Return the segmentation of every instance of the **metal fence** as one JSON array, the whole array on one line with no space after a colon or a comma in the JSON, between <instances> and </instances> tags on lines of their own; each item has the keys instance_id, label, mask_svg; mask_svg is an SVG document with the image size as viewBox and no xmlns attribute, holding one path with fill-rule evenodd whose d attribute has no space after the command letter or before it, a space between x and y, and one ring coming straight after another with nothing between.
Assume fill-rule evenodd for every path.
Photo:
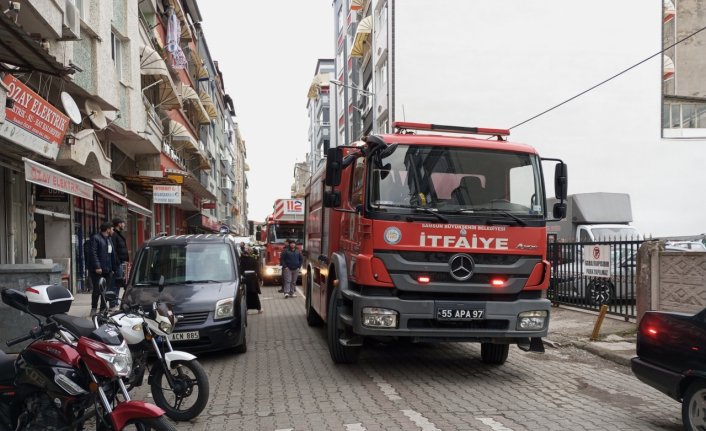
<instances>
[{"instance_id":1,"label":"metal fence","mask_svg":"<svg viewBox=\"0 0 706 431\"><path fill-rule=\"evenodd\" d=\"M598 311L603 304L608 304L608 313L623 316L626 320L636 317L635 298L637 275L637 252L643 240L631 240L627 241L613 241L566 243L548 242L548 258L551 263L551 277L548 298L554 303Z\"/></svg>"}]
</instances>

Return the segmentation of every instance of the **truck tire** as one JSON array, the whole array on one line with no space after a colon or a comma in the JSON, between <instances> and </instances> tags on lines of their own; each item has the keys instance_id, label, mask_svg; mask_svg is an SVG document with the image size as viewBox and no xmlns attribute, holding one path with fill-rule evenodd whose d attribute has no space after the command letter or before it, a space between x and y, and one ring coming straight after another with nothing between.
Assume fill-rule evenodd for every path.
<instances>
[{"instance_id":1,"label":"truck tire","mask_svg":"<svg viewBox=\"0 0 706 431\"><path fill-rule=\"evenodd\" d=\"M313 308L312 305L313 279L312 281L312 268L307 272L306 281L306 285L305 289L306 298L305 302L306 312L306 318L307 322L310 327L317 327L323 325L323 320Z\"/></svg>"},{"instance_id":2,"label":"truck tire","mask_svg":"<svg viewBox=\"0 0 706 431\"><path fill-rule=\"evenodd\" d=\"M342 299L338 288L334 288L329 300L327 316L327 333L329 352L334 363L339 364L349 364L357 362L361 348L360 346L345 346L340 343L341 336L345 331L345 327L339 317L339 309Z\"/></svg>"},{"instance_id":3,"label":"truck tire","mask_svg":"<svg viewBox=\"0 0 706 431\"><path fill-rule=\"evenodd\" d=\"M504 364L508 357L509 351L509 344L481 343L481 357L483 362L487 364L498 365Z\"/></svg>"}]
</instances>

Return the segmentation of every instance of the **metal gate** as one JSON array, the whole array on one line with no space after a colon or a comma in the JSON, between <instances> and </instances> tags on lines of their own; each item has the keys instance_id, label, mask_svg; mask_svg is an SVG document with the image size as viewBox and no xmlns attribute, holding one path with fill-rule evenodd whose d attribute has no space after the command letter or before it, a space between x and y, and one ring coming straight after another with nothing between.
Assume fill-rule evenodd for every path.
<instances>
[{"instance_id":1,"label":"metal gate","mask_svg":"<svg viewBox=\"0 0 706 431\"><path fill-rule=\"evenodd\" d=\"M635 301L637 274L637 252L643 240L631 240L627 241L611 241L568 243L548 242L548 258L551 263L551 277L548 298L554 303L598 311L603 304L608 304L608 313L621 316L627 320L636 316Z\"/></svg>"}]
</instances>

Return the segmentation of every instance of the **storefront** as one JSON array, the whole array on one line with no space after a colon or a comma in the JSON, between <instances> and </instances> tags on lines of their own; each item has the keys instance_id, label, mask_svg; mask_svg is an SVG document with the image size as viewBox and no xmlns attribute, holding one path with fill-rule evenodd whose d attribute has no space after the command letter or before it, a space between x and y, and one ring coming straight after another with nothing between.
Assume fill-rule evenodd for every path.
<instances>
[{"instance_id":1,"label":"storefront","mask_svg":"<svg viewBox=\"0 0 706 431\"><path fill-rule=\"evenodd\" d=\"M87 183L29 159L23 157L25 181L33 184L30 189L28 213L29 217L28 226L30 244L29 256L35 263L56 264L62 266L61 282L76 291L81 287L80 278L76 274L81 268L81 264L76 262L83 256L78 248L79 238L75 232L72 217L72 205L81 200L93 200L94 194L93 185Z\"/></svg>"},{"instance_id":2,"label":"storefront","mask_svg":"<svg viewBox=\"0 0 706 431\"><path fill-rule=\"evenodd\" d=\"M93 234L97 233L101 224L105 222L111 222L113 218L119 217L126 221L126 229L124 233L131 256L135 255L137 249L147 238L151 237L151 225L152 211L140 205L117 192L97 182L93 182L93 193L91 199L74 198L73 218L74 234L76 241L74 245L76 255L81 257L77 263L78 283L79 290L85 290L85 244Z\"/></svg>"}]
</instances>

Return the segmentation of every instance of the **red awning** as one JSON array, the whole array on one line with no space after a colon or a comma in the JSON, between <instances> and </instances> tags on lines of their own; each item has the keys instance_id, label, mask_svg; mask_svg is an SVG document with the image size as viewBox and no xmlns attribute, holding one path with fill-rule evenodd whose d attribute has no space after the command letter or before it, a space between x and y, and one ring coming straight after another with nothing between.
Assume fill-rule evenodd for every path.
<instances>
[{"instance_id":1,"label":"red awning","mask_svg":"<svg viewBox=\"0 0 706 431\"><path fill-rule=\"evenodd\" d=\"M115 191L96 182L93 182L94 190L110 199L126 205L128 206L128 210L151 218L153 214L152 211L132 201L131 200Z\"/></svg>"}]
</instances>

